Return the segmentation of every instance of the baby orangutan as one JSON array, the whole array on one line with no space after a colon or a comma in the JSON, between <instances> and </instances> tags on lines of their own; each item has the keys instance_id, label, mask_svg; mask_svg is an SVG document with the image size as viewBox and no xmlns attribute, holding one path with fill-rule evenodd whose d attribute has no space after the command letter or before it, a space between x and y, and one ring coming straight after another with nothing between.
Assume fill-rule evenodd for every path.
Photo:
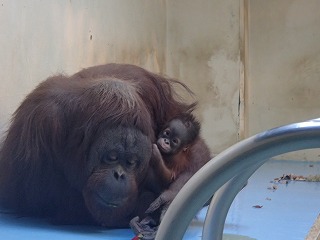
<instances>
[{"instance_id":1,"label":"baby orangutan","mask_svg":"<svg viewBox=\"0 0 320 240\"><path fill-rule=\"evenodd\" d=\"M155 191L160 189L161 192L171 184L181 172L185 171L189 167L193 168L193 163L188 158L190 148L193 144L199 135L200 129L200 124L195 119L192 114L184 114L174 118L166 124L164 129L159 134L156 144L153 144L153 156L151 162L152 169L148 176L149 182L153 185L149 187Z\"/></svg>"},{"instance_id":2,"label":"baby orangutan","mask_svg":"<svg viewBox=\"0 0 320 240\"><path fill-rule=\"evenodd\" d=\"M189 113L185 113L174 118L169 121L159 135L156 144L153 145L153 156L151 162L151 171L150 171L146 181L148 185L153 191L161 193L157 199L151 203L149 207L146 211L147 214L154 215L157 211L160 216L160 221L170 204L183 186L197 171L211 159L209 149L204 140L200 138L200 123L195 119L193 115ZM147 225L150 228L151 221L153 226L157 226L159 223L155 222L153 218L147 218L138 223L139 219L135 218L131 221L131 226L137 234L140 227L145 230ZM153 228L153 232L157 231Z\"/></svg>"}]
</instances>

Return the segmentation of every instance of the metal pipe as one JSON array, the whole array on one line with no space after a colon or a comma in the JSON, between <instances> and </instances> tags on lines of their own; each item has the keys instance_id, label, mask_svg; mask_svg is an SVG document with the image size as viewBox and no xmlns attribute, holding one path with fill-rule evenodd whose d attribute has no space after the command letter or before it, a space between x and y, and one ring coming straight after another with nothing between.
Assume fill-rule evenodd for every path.
<instances>
[{"instance_id":1,"label":"metal pipe","mask_svg":"<svg viewBox=\"0 0 320 240\"><path fill-rule=\"evenodd\" d=\"M231 179L243 172L248 171L245 177L248 179L254 171L253 166L257 166L257 168L270 158L280 154L303 149L320 148L320 119L315 119L310 121L292 124L266 131L244 140L230 147L218 155L197 172L185 185L173 201L163 218L156 235L156 240L162 240L173 239L177 240L182 238L189 224L195 215L216 191L223 185ZM230 192L230 187L227 187L219 193L231 199L234 197ZM216 209L213 217L226 214L224 209ZM223 199L219 198L218 202L213 203L218 205ZM225 222L225 217L221 221ZM219 224L219 228L224 225Z\"/></svg>"},{"instance_id":2,"label":"metal pipe","mask_svg":"<svg viewBox=\"0 0 320 240\"><path fill-rule=\"evenodd\" d=\"M258 164L239 174L230 180L220 188L217 191L214 195L207 212L204 224L202 238L204 240L218 240L222 239L223 235L223 231L226 217L230 207L235 197L241 189L245 186L247 182L249 177L261 166Z\"/></svg>"}]
</instances>

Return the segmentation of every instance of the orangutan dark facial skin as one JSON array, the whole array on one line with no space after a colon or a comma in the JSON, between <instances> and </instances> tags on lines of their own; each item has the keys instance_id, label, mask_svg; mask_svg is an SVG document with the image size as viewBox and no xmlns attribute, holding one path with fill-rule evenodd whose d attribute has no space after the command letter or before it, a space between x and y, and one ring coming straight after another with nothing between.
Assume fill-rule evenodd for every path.
<instances>
[{"instance_id":1,"label":"orangutan dark facial skin","mask_svg":"<svg viewBox=\"0 0 320 240\"><path fill-rule=\"evenodd\" d=\"M195 138L199 136L200 128L200 124L194 118L192 114L185 114L183 115L172 119L160 133L157 140L157 146L162 154L166 156L172 156L179 153L181 150L186 151L190 144L194 142Z\"/></svg>"},{"instance_id":2,"label":"orangutan dark facial skin","mask_svg":"<svg viewBox=\"0 0 320 240\"><path fill-rule=\"evenodd\" d=\"M83 194L86 205L94 218L98 222L105 226L112 227L117 227L121 222L125 227L129 219L136 214L135 209L138 204L142 204L138 200L139 187L144 179L149 164L149 160L151 156L151 143L149 139L139 131L129 128L116 127L118 128L105 130L101 134L93 144L89 155L90 169L91 173L83 189Z\"/></svg>"}]
</instances>

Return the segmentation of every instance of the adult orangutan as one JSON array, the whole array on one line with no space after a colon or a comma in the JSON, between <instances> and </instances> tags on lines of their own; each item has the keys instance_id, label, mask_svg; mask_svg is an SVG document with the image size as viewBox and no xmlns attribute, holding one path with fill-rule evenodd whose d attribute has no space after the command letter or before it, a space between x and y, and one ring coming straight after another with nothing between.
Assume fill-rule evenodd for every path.
<instances>
[{"instance_id":1,"label":"adult orangutan","mask_svg":"<svg viewBox=\"0 0 320 240\"><path fill-rule=\"evenodd\" d=\"M6 136L3 141L0 153L0 200L2 205L22 215L48 217L59 223L91 223L111 227L127 227L130 219L137 215L142 216L148 207L157 197L154 193L145 191L143 187L152 153L152 143L165 123L176 115L192 111L196 104L186 104L178 100L172 86L174 82L182 85L186 91L190 91L185 85L150 72L134 65L108 64L85 69L71 76L58 75L50 77L29 94L14 114Z\"/></svg>"}]
</instances>

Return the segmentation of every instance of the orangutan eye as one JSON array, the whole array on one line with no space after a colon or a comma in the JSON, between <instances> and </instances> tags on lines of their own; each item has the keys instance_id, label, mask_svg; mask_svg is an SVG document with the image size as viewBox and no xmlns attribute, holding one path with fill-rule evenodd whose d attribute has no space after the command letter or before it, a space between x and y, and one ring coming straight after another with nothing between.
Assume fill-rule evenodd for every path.
<instances>
[{"instance_id":1,"label":"orangutan eye","mask_svg":"<svg viewBox=\"0 0 320 240\"><path fill-rule=\"evenodd\" d=\"M167 136L171 135L170 134L170 130L168 129L164 131L164 135Z\"/></svg>"},{"instance_id":2,"label":"orangutan eye","mask_svg":"<svg viewBox=\"0 0 320 240\"><path fill-rule=\"evenodd\" d=\"M174 144L178 144L179 143L179 139L178 138L174 138L173 140L172 138L172 141Z\"/></svg>"},{"instance_id":3,"label":"orangutan eye","mask_svg":"<svg viewBox=\"0 0 320 240\"><path fill-rule=\"evenodd\" d=\"M132 156L128 158L127 161L127 165L130 166L135 166L137 164L138 160L139 159L135 156Z\"/></svg>"},{"instance_id":4,"label":"orangutan eye","mask_svg":"<svg viewBox=\"0 0 320 240\"><path fill-rule=\"evenodd\" d=\"M118 156L117 152L113 151L112 150L109 154L109 159L112 161L117 161L118 160Z\"/></svg>"},{"instance_id":5,"label":"orangutan eye","mask_svg":"<svg viewBox=\"0 0 320 240\"><path fill-rule=\"evenodd\" d=\"M102 159L104 163L114 163L118 161L118 156L117 152L113 151L112 151L108 153L102 158L104 159Z\"/></svg>"}]
</instances>

